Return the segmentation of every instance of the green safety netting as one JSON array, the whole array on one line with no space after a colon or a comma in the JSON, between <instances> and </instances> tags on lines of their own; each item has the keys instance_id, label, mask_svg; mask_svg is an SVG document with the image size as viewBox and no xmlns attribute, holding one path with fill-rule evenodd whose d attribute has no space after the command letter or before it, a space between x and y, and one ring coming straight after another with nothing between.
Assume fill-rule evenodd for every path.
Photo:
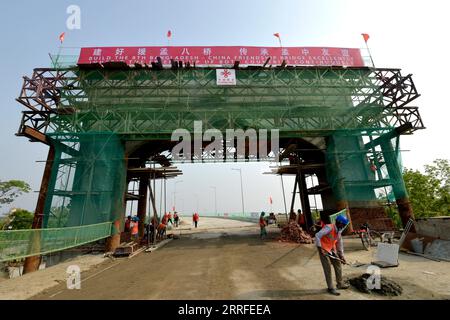
<instances>
[{"instance_id":1,"label":"green safety netting","mask_svg":"<svg viewBox=\"0 0 450 320\"><path fill-rule=\"evenodd\" d=\"M114 134L105 133L49 135L55 150L55 158L52 164L52 172L49 183L42 224L43 229L34 230L0 231L0 261L17 259L29 256L39 255L62 250L106 238L119 231L110 225L122 217L124 205L124 197L126 185L126 165L123 142Z\"/></svg>"},{"instance_id":2,"label":"green safety netting","mask_svg":"<svg viewBox=\"0 0 450 320\"><path fill-rule=\"evenodd\" d=\"M115 221L121 217L124 205L124 195L126 188L126 165L123 142L115 134L107 133L91 133L89 134L70 134L60 135L54 134L50 135L55 147L55 159L53 163L51 176L44 215L43 228L67 227L96 224L111 221Z\"/></svg>"},{"instance_id":3,"label":"green safety netting","mask_svg":"<svg viewBox=\"0 0 450 320\"><path fill-rule=\"evenodd\" d=\"M19 259L31 256L46 254L67 249L85 244L105 238L111 235L112 229L112 222L105 222L103 223L75 227L44 229L0 231L0 262L5 261Z\"/></svg>"},{"instance_id":4,"label":"green safety netting","mask_svg":"<svg viewBox=\"0 0 450 320\"><path fill-rule=\"evenodd\" d=\"M379 200L394 202L396 198L402 198L406 196L406 192L402 175L401 151L399 145L399 141L398 137L392 138L380 136L381 143L374 145L365 140L374 138L361 133L360 135L349 135L341 133L338 135L334 135L327 138L327 148L325 152L327 179L334 192L335 199L349 201L351 206L360 207L372 207L381 201Z\"/></svg>"}]
</instances>

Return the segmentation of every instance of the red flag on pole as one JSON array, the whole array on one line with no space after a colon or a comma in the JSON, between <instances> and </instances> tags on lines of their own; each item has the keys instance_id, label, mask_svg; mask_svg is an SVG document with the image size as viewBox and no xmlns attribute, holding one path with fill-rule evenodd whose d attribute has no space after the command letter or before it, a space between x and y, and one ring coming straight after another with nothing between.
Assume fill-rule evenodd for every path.
<instances>
[{"instance_id":1,"label":"red flag on pole","mask_svg":"<svg viewBox=\"0 0 450 320\"><path fill-rule=\"evenodd\" d=\"M170 29L167 33L167 38L169 38L170 39L172 35L172 33Z\"/></svg>"},{"instance_id":2,"label":"red flag on pole","mask_svg":"<svg viewBox=\"0 0 450 320\"><path fill-rule=\"evenodd\" d=\"M269 203L272 204L273 203L272 198L270 195L269 199Z\"/></svg>"},{"instance_id":3,"label":"red flag on pole","mask_svg":"<svg viewBox=\"0 0 450 320\"><path fill-rule=\"evenodd\" d=\"M367 40L368 41L370 37L369 38L369 34L363 33L362 34L362 35L364 39L364 40L367 44Z\"/></svg>"},{"instance_id":4,"label":"red flag on pole","mask_svg":"<svg viewBox=\"0 0 450 320\"><path fill-rule=\"evenodd\" d=\"M61 45L64 41L65 37L65 32L64 32L60 34L59 39L61 43Z\"/></svg>"},{"instance_id":5,"label":"red flag on pole","mask_svg":"<svg viewBox=\"0 0 450 320\"><path fill-rule=\"evenodd\" d=\"M280 46L281 47L282 47L281 38L279 33L274 33L273 35L278 38L278 39Z\"/></svg>"}]
</instances>

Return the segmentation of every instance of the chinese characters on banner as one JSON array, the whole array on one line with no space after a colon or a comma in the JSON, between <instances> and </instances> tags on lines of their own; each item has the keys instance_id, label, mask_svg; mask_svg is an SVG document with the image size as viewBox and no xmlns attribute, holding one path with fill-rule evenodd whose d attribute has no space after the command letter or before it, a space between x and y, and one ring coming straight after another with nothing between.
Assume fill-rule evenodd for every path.
<instances>
[{"instance_id":1,"label":"chinese characters on banner","mask_svg":"<svg viewBox=\"0 0 450 320\"><path fill-rule=\"evenodd\" d=\"M223 46L207 47L170 47L112 47L82 48L80 54L78 65L112 62L123 62L129 65L136 64L150 64L157 61L157 57L161 58L163 65L171 66L170 60L188 62L192 65L201 66L216 66L233 65L235 61L239 61L241 65L263 65L269 56L270 58L269 65L280 65L284 60L288 65L303 66L336 66L359 67L365 66L359 49L353 48L331 48L309 47L241 47L235 46L227 47Z\"/></svg>"}]
</instances>

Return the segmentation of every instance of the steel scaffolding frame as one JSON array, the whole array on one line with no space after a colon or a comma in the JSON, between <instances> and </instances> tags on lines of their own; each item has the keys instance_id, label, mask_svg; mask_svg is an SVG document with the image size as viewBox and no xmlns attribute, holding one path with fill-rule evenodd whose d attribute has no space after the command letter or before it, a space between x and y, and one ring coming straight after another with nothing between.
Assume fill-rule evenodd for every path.
<instances>
[{"instance_id":1,"label":"steel scaffolding frame","mask_svg":"<svg viewBox=\"0 0 450 320\"><path fill-rule=\"evenodd\" d=\"M178 128L193 128L193 121L203 121L204 130L214 128L223 131L228 128L241 129L280 129L280 137L299 137L326 136L336 131L345 130L379 135L407 123L412 124L408 134L424 127L417 107L407 105L419 96L411 76L402 76L399 69L348 68L321 67L249 68L237 70L237 85L233 87L220 87L215 84L215 68L161 69L118 67L104 68L35 69L31 78L24 77L24 83L18 101L30 110L24 112L18 134L28 137L34 141L45 142L44 137L49 134L108 132L126 136L125 140L169 139L172 131Z\"/></svg>"},{"instance_id":2,"label":"steel scaffolding frame","mask_svg":"<svg viewBox=\"0 0 450 320\"><path fill-rule=\"evenodd\" d=\"M294 167L304 211L311 223L311 212L305 180L306 174L317 174L328 208L339 210L345 208L358 212L361 201L367 208L375 199L374 189L391 185L403 223L413 216L402 178L398 162L398 135L411 133L424 127L417 107L409 105L419 97L411 75L402 76L400 69L325 67L256 67L240 68L236 64L237 86L216 86L216 68L195 68L174 63L170 70L156 64L149 66L128 66L123 63L59 68L36 68L30 78L25 76L18 102L25 106L17 135L50 145L50 150L35 216L34 228L42 227L43 218L48 219L52 212L61 214L70 206L70 225L112 220L115 231L120 231L122 194L126 194L127 174L141 168L150 157L162 157L164 163L170 163L170 138L175 129L194 130L194 121L202 121L203 130L217 129L224 133L228 129L279 130L281 151L291 160L289 149L292 144L297 156ZM200 158L196 156L186 160L194 162L215 161L213 155L204 151ZM121 237L112 230L106 247L112 251ZM247 154L243 160L231 156L223 161L256 161L261 157ZM36 256L28 260L27 269L35 268ZM110 209L100 213L98 203L110 205ZM322 148L310 141L324 139ZM127 149L127 142L136 146L134 153ZM307 165L320 166L309 173ZM52 203L56 204L60 211L52 211ZM364 143L363 137L370 137L370 142ZM369 166L371 160L376 167L372 170ZM145 206L141 206L140 212L145 214ZM65 218L57 216L57 224ZM102 152L106 145L110 153ZM101 197L110 194L110 200ZM394 149L392 139L397 139ZM88 211L92 216L83 216Z\"/></svg>"}]
</instances>

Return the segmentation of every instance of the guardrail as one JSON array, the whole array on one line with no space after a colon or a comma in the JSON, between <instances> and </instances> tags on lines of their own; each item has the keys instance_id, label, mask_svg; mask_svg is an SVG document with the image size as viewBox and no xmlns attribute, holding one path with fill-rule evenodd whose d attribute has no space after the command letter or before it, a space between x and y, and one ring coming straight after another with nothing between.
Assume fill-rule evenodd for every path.
<instances>
[{"instance_id":1,"label":"guardrail","mask_svg":"<svg viewBox=\"0 0 450 320\"><path fill-rule=\"evenodd\" d=\"M109 237L112 233L112 222L106 222L97 224L63 228L37 229L18 230L0 231L0 262L25 258L26 257L46 254L63 250L75 247Z\"/></svg>"}]
</instances>

